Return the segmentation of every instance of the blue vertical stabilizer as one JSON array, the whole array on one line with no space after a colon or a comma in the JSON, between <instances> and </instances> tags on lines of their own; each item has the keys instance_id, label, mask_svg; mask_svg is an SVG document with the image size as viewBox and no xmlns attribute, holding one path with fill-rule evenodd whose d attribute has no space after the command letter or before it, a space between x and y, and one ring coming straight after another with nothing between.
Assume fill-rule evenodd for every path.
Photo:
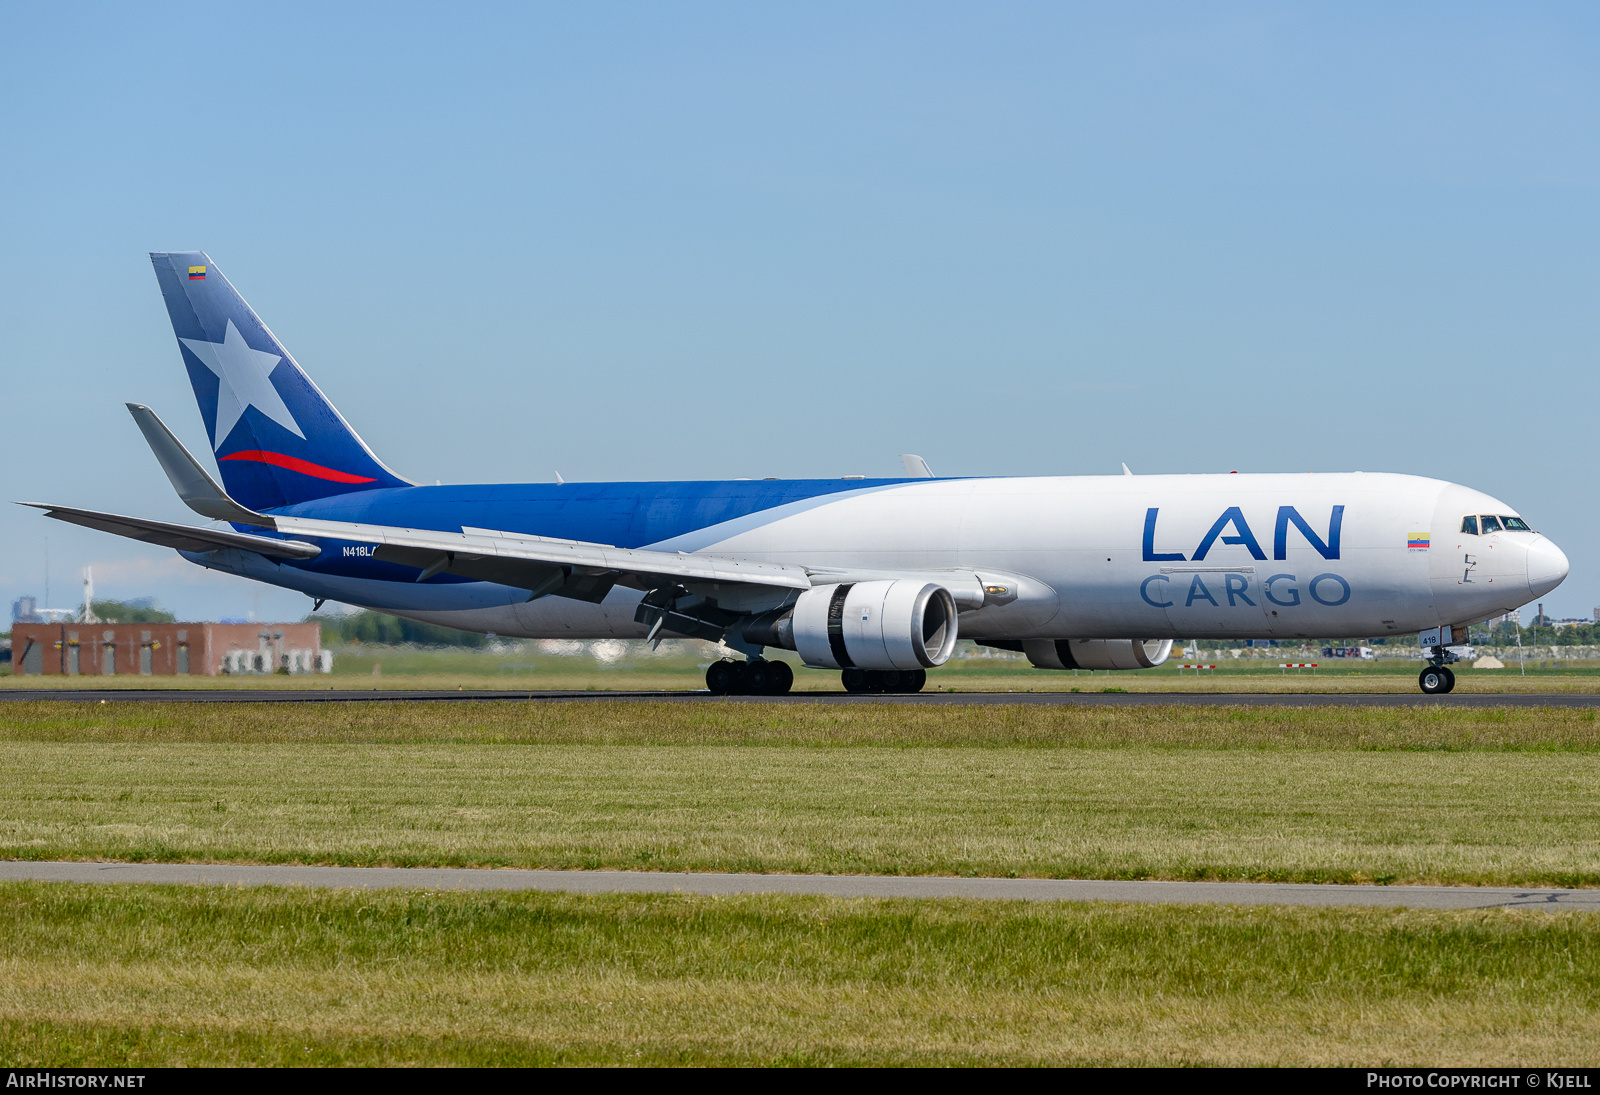
<instances>
[{"instance_id":1,"label":"blue vertical stabilizer","mask_svg":"<svg viewBox=\"0 0 1600 1095\"><path fill-rule=\"evenodd\" d=\"M303 371L204 252L152 253L151 257L226 490L239 503L254 510L267 510L332 495L410 484L385 467Z\"/></svg>"}]
</instances>

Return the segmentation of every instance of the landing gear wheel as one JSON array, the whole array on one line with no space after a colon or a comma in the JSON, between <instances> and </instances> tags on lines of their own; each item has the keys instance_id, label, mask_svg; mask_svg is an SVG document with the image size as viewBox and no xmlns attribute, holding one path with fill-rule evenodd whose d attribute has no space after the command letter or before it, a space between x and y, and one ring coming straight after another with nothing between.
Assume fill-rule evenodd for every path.
<instances>
[{"instance_id":1,"label":"landing gear wheel","mask_svg":"<svg viewBox=\"0 0 1600 1095\"><path fill-rule=\"evenodd\" d=\"M744 691L753 695L764 695L769 693L772 680L772 663L759 659L748 662L744 667Z\"/></svg>"},{"instance_id":2,"label":"landing gear wheel","mask_svg":"<svg viewBox=\"0 0 1600 1095\"><path fill-rule=\"evenodd\" d=\"M766 694L775 695L784 695L791 691L794 679L793 669L786 662L780 661L769 662L769 680Z\"/></svg>"},{"instance_id":3,"label":"landing gear wheel","mask_svg":"<svg viewBox=\"0 0 1600 1095\"><path fill-rule=\"evenodd\" d=\"M1455 681L1453 672L1445 666L1435 667L1431 666L1422 670L1419 676L1419 684L1422 691L1427 695L1448 694L1454 687Z\"/></svg>"},{"instance_id":4,"label":"landing gear wheel","mask_svg":"<svg viewBox=\"0 0 1600 1095\"><path fill-rule=\"evenodd\" d=\"M708 691L714 695L724 695L733 694L738 688L740 674L736 663L726 660L711 663L706 672L706 683Z\"/></svg>"},{"instance_id":5,"label":"landing gear wheel","mask_svg":"<svg viewBox=\"0 0 1600 1095\"><path fill-rule=\"evenodd\" d=\"M847 692L862 694L875 693L913 693L921 691L925 685L927 676L925 670L904 671L896 670L863 670L856 667L842 671L842 682Z\"/></svg>"}]
</instances>

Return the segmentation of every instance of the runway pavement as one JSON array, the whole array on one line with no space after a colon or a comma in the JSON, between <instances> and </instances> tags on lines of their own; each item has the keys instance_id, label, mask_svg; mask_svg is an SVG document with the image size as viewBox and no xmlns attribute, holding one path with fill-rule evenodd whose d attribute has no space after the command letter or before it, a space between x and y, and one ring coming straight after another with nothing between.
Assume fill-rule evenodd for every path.
<instances>
[{"instance_id":1,"label":"runway pavement","mask_svg":"<svg viewBox=\"0 0 1600 1095\"><path fill-rule=\"evenodd\" d=\"M344 689L88 689L0 688L0 702L51 700L67 702L296 703L402 701L464 702L469 701L653 701L694 702L969 704L1130 706L1159 704L1234 705L1311 707L1322 706L1535 707L1539 706L1600 707L1600 693L1467 693L1433 696L1418 693L1343 693L1152 692L1148 693L1064 692L977 692L861 695L838 692L804 692L781 696L714 696L704 691L602 691L420 690L398 688Z\"/></svg>"},{"instance_id":2,"label":"runway pavement","mask_svg":"<svg viewBox=\"0 0 1600 1095\"><path fill-rule=\"evenodd\" d=\"M473 891L524 890L585 893L782 894L875 898L965 898L1003 900L1129 902L1134 903L1376 907L1442 909L1528 908L1549 911L1600 912L1600 891L1535 888L1328 885L1261 883L1136 881L648 872L618 871L505 870L231 865L133 864L94 862L9 862L0 862L0 880L257 886L262 885L368 889L406 888Z\"/></svg>"}]
</instances>

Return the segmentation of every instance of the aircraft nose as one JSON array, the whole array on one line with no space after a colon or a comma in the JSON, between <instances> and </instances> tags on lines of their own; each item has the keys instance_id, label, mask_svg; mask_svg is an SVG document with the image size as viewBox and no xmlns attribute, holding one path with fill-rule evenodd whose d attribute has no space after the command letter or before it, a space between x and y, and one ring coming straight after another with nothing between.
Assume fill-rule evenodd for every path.
<instances>
[{"instance_id":1,"label":"aircraft nose","mask_svg":"<svg viewBox=\"0 0 1600 1095\"><path fill-rule=\"evenodd\" d=\"M1562 550L1546 538L1539 537L1530 544L1527 550L1527 577L1531 595L1536 598L1556 588L1569 573L1569 562Z\"/></svg>"}]
</instances>

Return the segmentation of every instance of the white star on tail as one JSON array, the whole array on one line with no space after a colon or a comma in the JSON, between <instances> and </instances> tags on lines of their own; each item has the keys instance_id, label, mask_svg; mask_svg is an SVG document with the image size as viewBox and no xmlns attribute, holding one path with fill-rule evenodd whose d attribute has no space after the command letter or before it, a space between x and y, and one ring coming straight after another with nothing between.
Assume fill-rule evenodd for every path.
<instances>
[{"instance_id":1,"label":"white star on tail","mask_svg":"<svg viewBox=\"0 0 1600 1095\"><path fill-rule=\"evenodd\" d=\"M220 379L214 429L213 449L218 449L248 407L254 406L268 417L301 438L305 436L270 380L270 374L282 358L278 355L256 350L248 346L230 319L222 343L184 338L179 339Z\"/></svg>"}]
</instances>

